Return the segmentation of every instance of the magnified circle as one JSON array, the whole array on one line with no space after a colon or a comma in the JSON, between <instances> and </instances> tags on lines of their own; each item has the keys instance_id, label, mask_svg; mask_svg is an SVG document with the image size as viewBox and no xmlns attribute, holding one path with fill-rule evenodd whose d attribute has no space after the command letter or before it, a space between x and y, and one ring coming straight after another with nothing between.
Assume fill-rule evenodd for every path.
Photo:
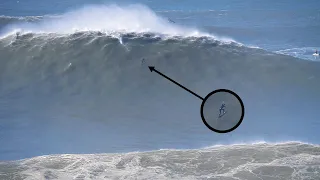
<instances>
[{"instance_id":1,"label":"magnified circle","mask_svg":"<svg viewBox=\"0 0 320 180\"><path fill-rule=\"evenodd\" d=\"M218 133L227 133L232 131L236 129L242 122L244 115L244 106L242 101L240 97L234 92L230 90L226 89L218 89L208 94L204 99L201 105L201 117L205 125L211 130Z\"/></svg>"}]
</instances>

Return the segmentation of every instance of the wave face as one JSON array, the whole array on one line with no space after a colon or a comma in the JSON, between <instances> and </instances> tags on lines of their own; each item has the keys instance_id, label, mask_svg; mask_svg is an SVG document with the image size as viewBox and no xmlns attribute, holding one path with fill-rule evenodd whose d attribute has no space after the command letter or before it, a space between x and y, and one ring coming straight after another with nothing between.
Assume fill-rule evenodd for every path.
<instances>
[{"instance_id":1,"label":"wave face","mask_svg":"<svg viewBox=\"0 0 320 180\"><path fill-rule=\"evenodd\" d=\"M317 136L311 135L317 133L319 112L314 108L320 99L319 70L319 63L302 61L288 56L273 54L262 50L239 46L235 43L227 44L204 37L200 38L192 37L162 39L153 34L123 34L117 38L100 32L92 32L88 31L69 35L28 33L17 37L13 35L3 38L0 42L1 65L0 88L0 118L4 123L1 129L8 134L3 138L12 139L15 143L2 140L7 146L3 147L3 151L28 146L28 140L36 139L34 146L44 148L50 151L31 150L23 157L45 152L60 153L67 151L61 143L70 141L66 137L73 139L68 151L73 152L91 151L97 148L110 151L129 151L138 149L185 148L211 145L223 141L229 143L240 141L265 140L272 141L299 140L317 143ZM156 74L149 71L147 65L153 65L159 70L202 96L216 89L225 88L235 91L243 99L246 109L244 122L236 131L237 136L214 136L201 122L199 113L200 101L196 98ZM85 139L78 138L84 129L87 133ZM20 151L3 157L14 157ZM141 58L146 58L146 63L142 65ZM185 142L185 138L191 138L191 142ZM147 129L141 133L141 126ZM121 136L118 132L125 132ZM116 140L110 137L117 136ZM32 133L36 130L38 135ZM95 139L94 143L89 139Z\"/></svg>"},{"instance_id":2,"label":"wave face","mask_svg":"<svg viewBox=\"0 0 320 180\"><path fill-rule=\"evenodd\" d=\"M276 144L268 144L264 143L249 145L241 145L223 146L194 150L163 150L148 152L135 152L123 154L99 154L77 155L70 154L42 156L24 160L0 163L0 179L14 179L18 180L23 179L125 179L214 179L237 180L272 179L276 180L287 179L318 179L320 170L320 147L314 145L292 142L288 143Z\"/></svg>"}]
</instances>

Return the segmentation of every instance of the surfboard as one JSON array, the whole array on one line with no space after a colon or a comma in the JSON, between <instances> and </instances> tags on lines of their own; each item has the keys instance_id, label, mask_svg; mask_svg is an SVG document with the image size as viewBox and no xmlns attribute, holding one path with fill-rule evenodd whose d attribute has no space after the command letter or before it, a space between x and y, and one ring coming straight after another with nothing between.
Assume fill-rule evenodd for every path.
<instances>
[{"instance_id":1,"label":"surfboard","mask_svg":"<svg viewBox=\"0 0 320 180\"><path fill-rule=\"evenodd\" d=\"M221 115L218 117L220 118L226 114L228 112L226 111Z\"/></svg>"},{"instance_id":2,"label":"surfboard","mask_svg":"<svg viewBox=\"0 0 320 180\"><path fill-rule=\"evenodd\" d=\"M319 54L315 53L314 52L313 56L319 56Z\"/></svg>"}]
</instances>

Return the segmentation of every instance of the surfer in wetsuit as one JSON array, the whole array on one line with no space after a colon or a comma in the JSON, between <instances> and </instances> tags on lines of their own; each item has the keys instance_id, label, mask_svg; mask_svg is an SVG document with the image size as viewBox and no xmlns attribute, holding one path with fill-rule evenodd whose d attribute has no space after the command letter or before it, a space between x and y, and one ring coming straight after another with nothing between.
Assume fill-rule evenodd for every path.
<instances>
[{"instance_id":1,"label":"surfer in wetsuit","mask_svg":"<svg viewBox=\"0 0 320 180\"><path fill-rule=\"evenodd\" d=\"M219 117L220 117L225 114L225 107L226 107L224 102L223 102L219 110Z\"/></svg>"},{"instance_id":2,"label":"surfer in wetsuit","mask_svg":"<svg viewBox=\"0 0 320 180\"><path fill-rule=\"evenodd\" d=\"M143 58L142 57L141 65L143 65L145 63L145 59Z\"/></svg>"},{"instance_id":3,"label":"surfer in wetsuit","mask_svg":"<svg viewBox=\"0 0 320 180\"><path fill-rule=\"evenodd\" d=\"M318 54L318 51L316 49L315 54Z\"/></svg>"},{"instance_id":4,"label":"surfer in wetsuit","mask_svg":"<svg viewBox=\"0 0 320 180\"><path fill-rule=\"evenodd\" d=\"M176 23L174 21L169 18L168 19L169 22Z\"/></svg>"}]
</instances>

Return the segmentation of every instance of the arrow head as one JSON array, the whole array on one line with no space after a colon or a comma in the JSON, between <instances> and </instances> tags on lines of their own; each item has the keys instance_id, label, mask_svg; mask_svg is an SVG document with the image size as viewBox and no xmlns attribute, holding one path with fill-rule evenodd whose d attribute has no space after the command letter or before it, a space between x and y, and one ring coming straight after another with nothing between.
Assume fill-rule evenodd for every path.
<instances>
[{"instance_id":1,"label":"arrow head","mask_svg":"<svg viewBox=\"0 0 320 180\"><path fill-rule=\"evenodd\" d=\"M155 70L154 66L148 66L151 72Z\"/></svg>"}]
</instances>

